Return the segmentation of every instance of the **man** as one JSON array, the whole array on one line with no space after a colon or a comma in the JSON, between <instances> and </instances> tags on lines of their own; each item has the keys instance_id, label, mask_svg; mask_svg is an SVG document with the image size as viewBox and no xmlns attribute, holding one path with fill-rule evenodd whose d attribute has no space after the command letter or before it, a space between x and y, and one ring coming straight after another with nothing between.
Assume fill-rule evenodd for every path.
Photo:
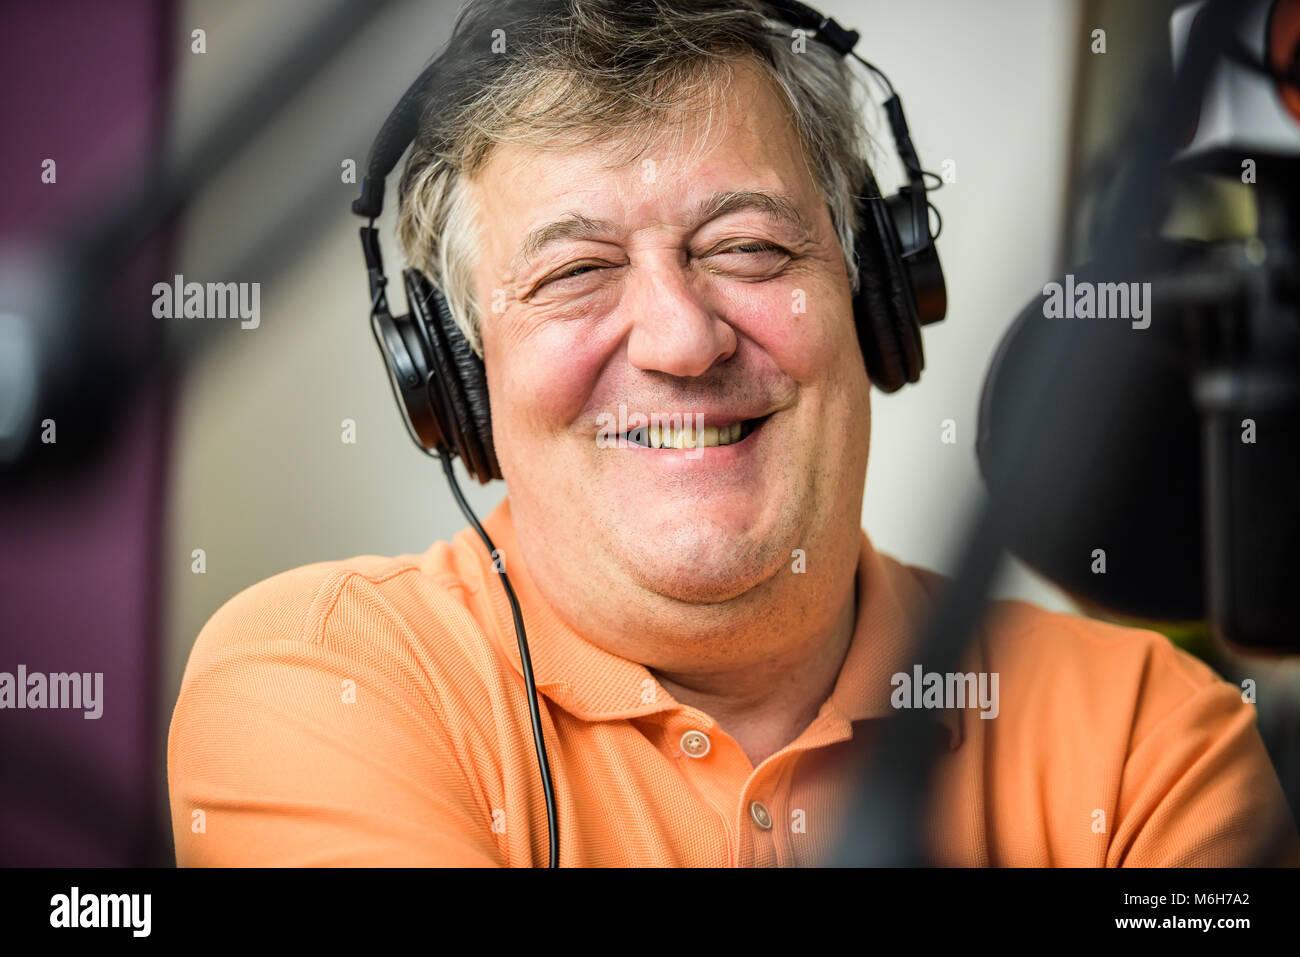
<instances>
[{"instance_id":1,"label":"man","mask_svg":"<svg viewBox=\"0 0 1300 957\"><path fill-rule=\"evenodd\" d=\"M969 650L961 703L911 694L917 625L943 581L876 553L860 525L870 428L869 382L853 323L853 197L868 169L848 72L832 53L765 25L752 7L709 0L675 3L553 3L550 17L504 31L501 60L483 59L481 94L456 109L427 113L403 177L399 230L409 259L441 287L487 370L495 445L509 496L484 523L498 549L493 557L468 530L420 555L323 563L283 573L234 597L206 625L191 656L170 731L169 776L179 864L419 864L537 866L548 858L546 818L511 614L498 569L510 574L526 624L557 801L562 865L803 865L827 862L841 843L861 761L899 705L935 704L933 728L945 744L924 832L935 863L970 865L1220 865L1270 862L1295 844L1295 828L1247 705L1236 690L1158 635L1003 602ZM470 4L457 34L491 35L492 5ZM639 414L652 425L627 437L608 429Z\"/></svg>"}]
</instances>

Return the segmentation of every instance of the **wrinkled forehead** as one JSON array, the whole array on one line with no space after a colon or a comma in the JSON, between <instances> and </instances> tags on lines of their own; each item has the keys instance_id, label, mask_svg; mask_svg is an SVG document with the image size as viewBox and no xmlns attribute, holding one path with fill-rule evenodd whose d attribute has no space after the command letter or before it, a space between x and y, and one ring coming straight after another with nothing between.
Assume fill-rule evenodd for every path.
<instances>
[{"instance_id":1,"label":"wrinkled forehead","mask_svg":"<svg viewBox=\"0 0 1300 957\"><path fill-rule=\"evenodd\" d=\"M809 225L816 217L815 207L824 205L790 111L779 91L757 71L741 65L728 83L654 126L654 115L642 118L649 125L624 137L621 130L598 132L561 130L548 137L533 133L498 144L470 183L484 241L498 247L509 241L511 259L528 250L518 248L527 231L562 214L591 231L595 220L620 219L631 226L646 218L686 226L704 210L721 204L720 194L744 192L769 194L774 201L750 203L752 207Z\"/></svg>"}]
</instances>

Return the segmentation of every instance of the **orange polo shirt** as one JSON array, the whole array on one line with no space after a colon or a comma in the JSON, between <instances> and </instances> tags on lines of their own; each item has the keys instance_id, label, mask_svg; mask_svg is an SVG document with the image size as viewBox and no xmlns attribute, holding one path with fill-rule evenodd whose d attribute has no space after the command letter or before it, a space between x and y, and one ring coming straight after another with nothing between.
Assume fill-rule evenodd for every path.
<instances>
[{"instance_id":1,"label":"orange polo shirt","mask_svg":"<svg viewBox=\"0 0 1300 957\"><path fill-rule=\"evenodd\" d=\"M277 575L233 597L206 624L191 654L169 732L169 783L178 865L546 865L548 849L545 809L510 607L481 540L468 529L420 554L318 563ZM1057 613L1019 602L1000 602L969 651L965 671L999 674L997 716L983 719L980 706L929 711L947 741L925 817L933 861L953 865L1157 866L1250 864L1297 845L1296 828L1257 730L1254 709L1237 690L1159 634ZM558 808L562 866L766 866L824 864L843 838L855 769L893 710L894 673L910 673L917 621L945 579L878 554L862 534L856 630L833 692L800 736L756 766L708 714L676 702L643 666L602 650L563 623L540 596L516 550L508 499L483 523L505 558L525 618Z\"/></svg>"}]
</instances>

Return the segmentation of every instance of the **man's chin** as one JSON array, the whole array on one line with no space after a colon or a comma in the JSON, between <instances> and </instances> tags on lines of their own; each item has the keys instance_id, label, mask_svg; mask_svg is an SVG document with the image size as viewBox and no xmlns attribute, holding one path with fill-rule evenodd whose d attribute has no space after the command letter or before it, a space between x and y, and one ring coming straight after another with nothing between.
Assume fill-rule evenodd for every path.
<instances>
[{"instance_id":1,"label":"man's chin","mask_svg":"<svg viewBox=\"0 0 1300 957\"><path fill-rule=\"evenodd\" d=\"M673 536L675 541L642 541L625 560L629 576L644 589L669 599L698 604L714 604L729 601L745 595L768 580L783 567L785 551L773 544L756 543L748 536L704 536L685 533Z\"/></svg>"}]
</instances>

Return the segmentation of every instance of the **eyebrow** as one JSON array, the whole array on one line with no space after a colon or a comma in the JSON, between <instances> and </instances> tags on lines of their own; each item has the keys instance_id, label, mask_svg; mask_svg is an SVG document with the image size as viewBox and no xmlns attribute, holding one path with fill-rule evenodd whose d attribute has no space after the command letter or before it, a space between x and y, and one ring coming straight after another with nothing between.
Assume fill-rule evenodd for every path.
<instances>
[{"instance_id":1,"label":"eyebrow","mask_svg":"<svg viewBox=\"0 0 1300 957\"><path fill-rule=\"evenodd\" d=\"M577 238L602 232L614 231L613 223L603 220L594 220L579 213L569 212L559 219L543 225L529 232L522 243L511 264L511 273L516 274L546 246L566 239Z\"/></svg>"},{"instance_id":2,"label":"eyebrow","mask_svg":"<svg viewBox=\"0 0 1300 957\"><path fill-rule=\"evenodd\" d=\"M747 209L755 209L791 226L805 238L810 237L813 231L794 203L786 195L760 190L717 191L696 205L691 215L692 228L697 228L707 222L727 214ZM560 241L613 231L615 225L606 220L593 219L577 212L569 212L560 218L538 227L527 234L511 264L511 274L516 274L546 247Z\"/></svg>"},{"instance_id":3,"label":"eyebrow","mask_svg":"<svg viewBox=\"0 0 1300 957\"><path fill-rule=\"evenodd\" d=\"M810 234L812 230L793 202L783 194L759 190L719 191L700 203L695 208L693 222L698 225L727 214L746 209L755 209L784 222L805 234Z\"/></svg>"}]
</instances>

